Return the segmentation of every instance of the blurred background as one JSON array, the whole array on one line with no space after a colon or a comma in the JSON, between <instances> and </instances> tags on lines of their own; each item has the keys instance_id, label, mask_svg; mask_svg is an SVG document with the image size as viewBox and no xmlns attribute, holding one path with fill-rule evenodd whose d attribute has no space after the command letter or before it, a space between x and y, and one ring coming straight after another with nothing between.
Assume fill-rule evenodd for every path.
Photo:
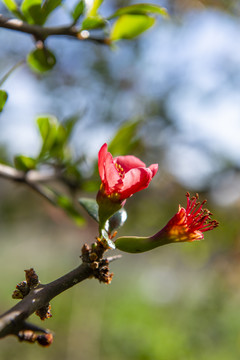
<instances>
[{"instance_id":1,"label":"blurred background","mask_svg":"<svg viewBox=\"0 0 240 360\"><path fill-rule=\"evenodd\" d=\"M200 193L200 199L208 199L207 206L220 223L220 227L204 235L206 241L171 245L138 255L124 254L123 258L110 266L115 275L110 287L93 280L83 282L54 299L51 303L53 318L42 324L55 332L54 344L48 349L19 342L12 337L1 340L0 351L1 359L43 359L118 360L123 359L156 360L237 360L240 356L239 272L240 246L240 72L239 23L240 7L238 1L156 1L169 10L171 20L159 20L157 25L137 40L119 43L114 50L91 43L80 43L62 38L49 38L48 43L59 61L50 73L36 75L25 65L20 66L3 85L10 95L7 104L0 116L0 159L11 162L15 154L34 156L39 152L40 139L35 120L38 114L53 114L61 120L74 115L79 118L71 140L71 147L76 157L83 158L81 172L86 179L91 179L99 148L105 142L110 142L120 128L136 124L136 141L132 153L144 160L146 164L159 163L159 172L152 182L150 187L127 201L128 221L118 234L125 235L150 235L162 228L176 212L179 204L186 205L185 192ZM23 186L0 178L0 280L1 288L0 311L4 312L17 301L10 298L16 284L24 279L24 269L34 267L42 283L49 282L78 266L81 247L84 242L93 242L97 232L97 225L88 217L85 225L79 228L60 210L55 208ZM31 37L2 29L0 33L0 71L1 77L34 47ZM65 1L65 10L56 11L48 24L55 25L69 22L66 10L73 2ZM103 10L110 13L113 9L130 2L120 0L104 4ZM119 154L126 145L118 144ZM79 195L90 196L82 189ZM36 323L41 322L34 316L31 320ZM0 12L7 14L0 4Z\"/></svg>"}]
</instances>

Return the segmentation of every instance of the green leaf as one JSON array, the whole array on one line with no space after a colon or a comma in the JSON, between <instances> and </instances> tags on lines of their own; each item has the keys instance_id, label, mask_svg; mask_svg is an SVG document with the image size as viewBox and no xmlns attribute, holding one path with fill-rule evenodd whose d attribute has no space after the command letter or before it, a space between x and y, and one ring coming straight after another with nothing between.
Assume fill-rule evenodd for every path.
<instances>
[{"instance_id":1,"label":"green leaf","mask_svg":"<svg viewBox=\"0 0 240 360\"><path fill-rule=\"evenodd\" d=\"M59 159L63 159L66 149L67 133L63 126L59 123L56 117L48 115L49 116L41 116L37 118L37 124L43 141L41 150L39 156L39 158L55 157Z\"/></svg>"},{"instance_id":2,"label":"green leaf","mask_svg":"<svg viewBox=\"0 0 240 360\"><path fill-rule=\"evenodd\" d=\"M18 6L15 0L2 0L2 1L5 5L8 10L12 12L14 12L18 10Z\"/></svg>"},{"instance_id":3,"label":"green leaf","mask_svg":"<svg viewBox=\"0 0 240 360\"><path fill-rule=\"evenodd\" d=\"M87 16L92 17L93 17L97 16L98 12L98 10L103 1L104 0L94 0L92 5L88 11L87 14Z\"/></svg>"},{"instance_id":4,"label":"green leaf","mask_svg":"<svg viewBox=\"0 0 240 360\"><path fill-rule=\"evenodd\" d=\"M160 16L168 17L168 15L167 10L161 7L154 4L140 3L142 4L136 4L125 7L119 9L112 15L107 19L111 19L122 15L129 14L141 15L153 14L162 15Z\"/></svg>"},{"instance_id":5,"label":"green leaf","mask_svg":"<svg viewBox=\"0 0 240 360\"><path fill-rule=\"evenodd\" d=\"M26 20L23 14L19 11L18 6L15 0L3 0L1 1L5 4L6 8L16 16L21 19L21 20L26 21Z\"/></svg>"},{"instance_id":6,"label":"green leaf","mask_svg":"<svg viewBox=\"0 0 240 360\"><path fill-rule=\"evenodd\" d=\"M106 23L105 19L98 15L99 16L91 17L87 17L83 20L81 28L81 30L90 30L104 27Z\"/></svg>"},{"instance_id":7,"label":"green leaf","mask_svg":"<svg viewBox=\"0 0 240 360\"><path fill-rule=\"evenodd\" d=\"M42 12L44 16L45 20L44 22L45 22L47 18L50 14L53 11L59 6L61 5L62 1L63 0L45 0L42 6Z\"/></svg>"},{"instance_id":8,"label":"green leaf","mask_svg":"<svg viewBox=\"0 0 240 360\"><path fill-rule=\"evenodd\" d=\"M2 90L0 90L0 111L1 113L5 105L8 98L8 95L6 91Z\"/></svg>"},{"instance_id":9,"label":"green leaf","mask_svg":"<svg viewBox=\"0 0 240 360\"><path fill-rule=\"evenodd\" d=\"M149 28L154 25L155 21L155 18L149 16L143 15L121 15L115 23L113 27L111 32L110 39L113 41L115 41L123 39L130 39L134 38L138 36Z\"/></svg>"},{"instance_id":10,"label":"green leaf","mask_svg":"<svg viewBox=\"0 0 240 360\"><path fill-rule=\"evenodd\" d=\"M46 116L47 117L38 117L37 119L37 123L41 136L44 142L48 134L50 127L50 121L53 122L55 122L56 121L54 117L50 117Z\"/></svg>"},{"instance_id":11,"label":"green leaf","mask_svg":"<svg viewBox=\"0 0 240 360\"><path fill-rule=\"evenodd\" d=\"M62 0L45 0L42 5L42 0L23 0L22 4L21 5L21 9L28 23L33 24L42 25L46 22L47 18L53 10L55 10L62 2Z\"/></svg>"},{"instance_id":12,"label":"green leaf","mask_svg":"<svg viewBox=\"0 0 240 360\"><path fill-rule=\"evenodd\" d=\"M15 156L14 161L14 162L16 169L20 170L25 172L36 168L36 160L30 157L28 157L23 155L22 155Z\"/></svg>"},{"instance_id":13,"label":"green leaf","mask_svg":"<svg viewBox=\"0 0 240 360\"><path fill-rule=\"evenodd\" d=\"M97 203L96 200L88 198L80 198L78 200L81 205L93 219L97 222L99 222L98 209L99 208Z\"/></svg>"},{"instance_id":14,"label":"green leaf","mask_svg":"<svg viewBox=\"0 0 240 360\"><path fill-rule=\"evenodd\" d=\"M74 115L69 117L65 119L64 119L62 123L64 128L66 132L66 137L69 138L71 136L75 126L79 119L79 117L78 115Z\"/></svg>"},{"instance_id":15,"label":"green leaf","mask_svg":"<svg viewBox=\"0 0 240 360\"><path fill-rule=\"evenodd\" d=\"M56 62L56 59L53 53L49 50L45 48L41 49L36 49L28 54L27 59L27 61L29 65L32 69L33 70L37 72L45 72L51 70L54 66Z\"/></svg>"},{"instance_id":16,"label":"green leaf","mask_svg":"<svg viewBox=\"0 0 240 360\"><path fill-rule=\"evenodd\" d=\"M38 117L37 120L38 127L43 141L41 150L39 155L39 159L40 158L46 155L50 155L51 150L56 140L57 134L58 122L57 118L56 118L52 116L47 116L43 117Z\"/></svg>"},{"instance_id":17,"label":"green leaf","mask_svg":"<svg viewBox=\"0 0 240 360\"><path fill-rule=\"evenodd\" d=\"M42 0L23 0L22 4L21 5L21 10L27 20L28 23L33 24L43 25L45 21L45 18L43 13L42 12Z\"/></svg>"},{"instance_id":18,"label":"green leaf","mask_svg":"<svg viewBox=\"0 0 240 360\"><path fill-rule=\"evenodd\" d=\"M64 195L58 195L57 198L57 205L63 209L68 215L68 216L72 218L77 225L79 226L83 225L85 221L81 214L77 211L71 199Z\"/></svg>"},{"instance_id":19,"label":"green leaf","mask_svg":"<svg viewBox=\"0 0 240 360\"><path fill-rule=\"evenodd\" d=\"M123 208L122 208L111 217L107 222L107 228L109 233L111 233L115 230L123 226L125 222L127 219L127 213L125 209Z\"/></svg>"},{"instance_id":20,"label":"green leaf","mask_svg":"<svg viewBox=\"0 0 240 360\"><path fill-rule=\"evenodd\" d=\"M90 30L104 27L106 25L106 21L103 17L99 15L98 10L103 1L104 0L94 0L92 5L88 10L86 16L87 17L83 20L81 30Z\"/></svg>"},{"instance_id":21,"label":"green leaf","mask_svg":"<svg viewBox=\"0 0 240 360\"><path fill-rule=\"evenodd\" d=\"M86 1L82 0L78 2L72 12L72 17L75 23L78 20L83 13L85 9L85 2Z\"/></svg>"},{"instance_id":22,"label":"green leaf","mask_svg":"<svg viewBox=\"0 0 240 360\"><path fill-rule=\"evenodd\" d=\"M123 155L127 155L131 153L137 149L139 147L140 143L139 137L136 137L137 132L141 124L141 120L138 120L134 121L129 121L124 123L119 129L112 140L109 144L108 149L113 155L114 156L116 156L120 154Z\"/></svg>"}]
</instances>

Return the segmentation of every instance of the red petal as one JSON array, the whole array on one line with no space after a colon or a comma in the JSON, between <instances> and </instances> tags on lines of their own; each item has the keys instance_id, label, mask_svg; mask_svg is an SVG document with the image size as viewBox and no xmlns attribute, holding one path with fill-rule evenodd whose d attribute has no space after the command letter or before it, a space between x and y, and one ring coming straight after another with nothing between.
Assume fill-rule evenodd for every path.
<instances>
[{"instance_id":1,"label":"red petal","mask_svg":"<svg viewBox=\"0 0 240 360\"><path fill-rule=\"evenodd\" d=\"M106 158L107 152L107 144L105 143L101 148L99 151L98 156L98 164L99 174L102 181L103 183L105 178L104 170L104 166Z\"/></svg>"},{"instance_id":2,"label":"red petal","mask_svg":"<svg viewBox=\"0 0 240 360\"><path fill-rule=\"evenodd\" d=\"M153 178L156 174L158 170L158 164L153 164L149 166L149 168L152 172L152 176Z\"/></svg>"},{"instance_id":3,"label":"red petal","mask_svg":"<svg viewBox=\"0 0 240 360\"><path fill-rule=\"evenodd\" d=\"M131 155L126 155L128 156L119 156L115 158L114 157L114 162L117 162L123 168L124 172L128 172L130 170L134 168L139 168L139 167L143 168L146 167L145 163L141 161L141 160L136 157Z\"/></svg>"},{"instance_id":4,"label":"red petal","mask_svg":"<svg viewBox=\"0 0 240 360\"><path fill-rule=\"evenodd\" d=\"M108 192L117 192L116 188L116 186L118 190L118 187L122 185L122 180L117 170L113 161L112 155L108 152L106 156L105 165L104 163L105 178L104 182L105 190Z\"/></svg>"},{"instance_id":5,"label":"red petal","mask_svg":"<svg viewBox=\"0 0 240 360\"><path fill-rule=\"evenodd\" d=\"M123 180L123 184L122 188L119 192L121 196L121 199L125 199L129 197L135 193L146 188L149 184L152 178L152 171L147 168L134 168L136 169L132 169L126 173L124 178Z\"/></svg>"}]
</instances>

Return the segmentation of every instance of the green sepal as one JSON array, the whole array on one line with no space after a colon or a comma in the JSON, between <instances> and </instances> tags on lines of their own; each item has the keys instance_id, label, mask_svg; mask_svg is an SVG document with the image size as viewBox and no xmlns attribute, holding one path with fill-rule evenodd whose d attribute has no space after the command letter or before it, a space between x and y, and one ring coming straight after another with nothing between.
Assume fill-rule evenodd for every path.
<instances>
[{"instance_id":1,"label":"green sepal","mask_svg":"<svg viewBox=\"0 0 240 360\"><path fill-rule=\"evenodd\" d=\"M109 234L113 232L113 231L122 226L125 222L127 218L127 213L125 209L122 208L118 211L106 221L105 228L106 229L101 231L106 230ZM79 198L78 201L80 204L87 212L96 222L99 222L99 208L98 204L95 199L87 198Z\"/></svg>"},{"instance_id":2,"label":"green sepal","mask_svg":"<svg viewBox=\"0 0 240 360\"><path fill-rule=\"evenodd\" d=\"M97 195L97 202L99 206L99 213L98 211L99 219L99 231L101 234L102 229L105 229L107 220L111 217L118 211L122 208L122 203L121 201L116 199L112 199L112 198L107 196L100 191L99 191Z\"/></svg>"},{"instance_id":3,"label":"green sepal","mask_svg":"<svg viewBox=\"0 0 240 360\"><path fill-rule=\"evenodd\" d=\"M104 246L109 248L113 250L117 247L115 245L114 243L109 237L107 232L103 229L102 228L101 235L101 241Z\"/></svg>"},{"instance_id":4,"label":"green sepal","mask_svg":"<svg viewBox=\"0 0 240 360\"><path fill-rule=\"evenodd\" d=\"M152 237L145 237L129 236L126 236L116 239L115 244L116 248L122 251L130 253L140 253L144 252L149 251L157 247L167 244L171 242L167 238L161 238L157 240Z\"/></svg>"}]
</instances>

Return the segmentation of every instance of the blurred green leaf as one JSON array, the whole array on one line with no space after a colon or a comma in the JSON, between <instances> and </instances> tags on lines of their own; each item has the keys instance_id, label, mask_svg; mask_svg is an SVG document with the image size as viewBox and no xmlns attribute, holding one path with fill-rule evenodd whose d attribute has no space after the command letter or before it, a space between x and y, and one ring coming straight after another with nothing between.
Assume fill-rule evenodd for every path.
<instances>
[{"instance_id":1,"label":"blurred green leaf","mask_svg":"<svg viewBox=\"0 0 240 360\"><path fill-rule=\"evenodd\" d=\"M43 117L38 117L37 120L38 127L43 141L41 150L39 155L39 159L40 158L47 154L50 154L52 148L56 140L57 134L58 122L57 118L56 118L52 116L47 116Z\"/></svg>"},{"instance_id":2,"label":"blurred green leaf","mask_svg":"<svg viewBox=\"0 0 240 360\"><path fill-rule=\"evenodd\" d=\"M44 117L38 117L37 119L37 123L41 136L44 142L48 134L50 127L50 122L54 123L56 121L54 117L51 117L48 116Z\"/></svg>"},{"instance_id":3,"label":"blurred green leaf","mask_svg":"<svg viewBox=\"0 0 240 360\"><path fill-rule=\"evenodd\" d=\"M37 124L43 141L41 151L40 149L39 158L54 157L61 159L64 157L65 150L66 150L65 146L67 141L67 133L63 126L59 123L56 117L48 115L49 116L41 116L37 118Z\"/></svg>"},{"instance_id":4,"label":"blurred green leaf","mask_svg":"<svg viewBox=\"0 0 240 360\"><path fill-rule=\"evenodd\" d=\"M54 66L56 62L56 59L54 54L49 50L45 48L41 49L36 49L28 54L27 59L27 61L29 65L34 71L39 72L45 72L51 70Z\"/></svg>"},{"instance_id":5,"label":"blurred green leaf","mask_svg":"<svg viewBox=\"0 0 240 360\"><path fill-rule=\"evenodd\" d=\"M71 135L73 131L75 126L79 119L79 117L78 115L75 115L71 116L63 120L62 124L64 128L66 133L66 137L69 138Z\"/></svg>"},{"instance_id":6,"label":"blurred green leaf","mask_svg":"<svg viewBox=\"0 0 240 360\"><path fill-rule=\"evenodd\" d=\"M115 41L123 39L131 39L136 37L154 25L155 21L155 18L145 15L130 15L126 14L119 17L116 22L115 22L111 31L110 38L113 41Z\"/></svg>"},{"instance_id":7,"label":"blurred green leaf","mask_svg":"<svg viewBox=\"0 0 240 360\"><path fill-rule=\"evenodd\" d=\"M61 6L62 0L45 0L42 6L42 11L44 18L45 16L45 21L43 22L45 22L47 18L53 10L54 11L60 4Z\"/></svg>"},{"instance_id":8,"label":"blurred green leaf","mask_svg":"<svg viewBox=\"0 0 240 360\"><path fill-rule=\"evenodd\" d=\"M17 155L19 156L15 156L14 161L15 166L18 170L25 171L31 170L36 168L36 160L30 157L29 157L22 155Z\"/></svg>"},{"instance_id":9,"label":"blurred green leaf","mask_svg":"<svg viewBox=\"0 0 240 360\"><path fill-rule=\"evenodd\" d=\"M100 28L104 27L106 23L106 21L103 17L99 15L98 10L103 1L104 0L94 0L92 4L88 9L86 16L82 23L81 30L88 30Z\"/></svg>"},{"instance_id":10,"label":"blurred green leaf","mask_svg":"<svg viewBox=\"0 0 240 360\"><path fill-rule=\"evenodd\" d=\"M102 17L98 15L94 17L88 17L84 19L82 23L81 30L88 30L100 28L104 27L106 23L104 18L102 18Z\"/></svg>"},{"instance_id":11,"label":"blurred green leaf","mask_svg":"<svg viewBox=\"0 0 240 360\"><path fill-rule=\"evenodd\" d=\"M18 6L15 0L2 0L2 1L5 5L8 10L12 12L14 12L18 10Z\"/></svg>"},{"instance_id":12,"label":"blurred green leaf","mask_svg":"<svg viewBox=\"0 0 240 360\"><path fill-rule=\"evenodd\" d=\"M0 90L0 111L1 113L3 109L8 98L8 95L6 91L2 90Z\"/></svg>"},{"instance_id":13,"label":"blurred green leaf","mask_svg":"<svg viewBox=\"0 0 240 360\"><path fill-rule=\"evenodd\" d=\"M23 0L22 4L21 5L21 10L25 17L28 23L33 24L42 25L46 22L47 18L51 13L54 10L62 3L62 0L45 0L42 4L42 0Z\"/></svg>"},{"instance_id":14,"label":"blurred green leaf","mask_svg":"<svg viewBox=\"0 0 240 360\"><path fill-rule=\"evenodd\" d=\"M98 10L103 1L104 0L94 0L91 7L89 9L87 13L87 16L92 17L93 17L97 16L98 12Z\"/></svg>"},{"instance_id":15,"label":"blurred green leaf","mask_svg":"<svg viewBox=\"0 0 240 360\"><path fill-rule=\"evenodd\" d=\"M114 137L108 146L108 150L115 156L120 154L123 155L127 155L133 152L140 144L140 138L136 136L138 130L141 124L141 120L136 120L138 121L129 121L123 124L116 133Z\"/></svg>"},{"instance_id":16,"label":"blurred green leaf","mask_svg":"<svg viewBox=\"0 0 240 360\"><path fill-rule=\"evenodd\" d=\"M95 221L99 222L98 209L99 208L97 203L96 200L88 198L79 198L78 200L81 205L87 212Z\"/></svg>"},{"instance_id":17,"label":"blurred green leaf","mask_svg":"<svg viewBox=\"0 0 240 360\"><path fill-rule=\"evenodd\" d=\"M18 5L15 0L2 0L2 1L8 10L14 14L16 16L24 21L26 20L24 16L19 10Z\"/></svg>"},{"instance_id":18,"label":"blurred green leaf","mask_svg":"<svg viewBox=\"0 0 240 360\"><path fill-rule=\"evenodd\" d=\"M72 12L72 17L75 23L78 20L83 13L85 9L85 2L86 1L82 0L78 2Z\"/></svg>"},{"instance_id":19,"label":"blurred green leaf","mask_svg":"<svg viewBox=\"0 0 240 360\"><path fill-rule=\"evenodd\" d=\"M42 0L23 0L22 4L21 5L21 10L24 15L25 16L28 23L33 24L43 25L45 21L45 17L42 11Z\"/></svg>"},{"instance_id":20,"label":"blurred green leaf","mask_svg":"<svg viewBox=\"0 0 240 360\"><path fill-rule=\"evenodd\" d=\"M58 206L62 208L68 215L68 216L72 218L77 225L79 226L83 225L85 221L81 214L77 211L71 199L64 195L58 195L57 198L57 202Z\"/></svg>"},{"instance_id":21,"label":"blurred green leaf","mask_svg":"<svg viewBox=\"0 0 240 360\"><path fill-rule=\"evenodd\" d=\"M141 15L154 14L161 15L167 17L168 15L167 10L157 5L153 4L150 4L143 3L139 4L136 4L125 7L119 9L112 15L107 19L111 19L122 15L129 14Z\"/></svg>"}]
</instances>

